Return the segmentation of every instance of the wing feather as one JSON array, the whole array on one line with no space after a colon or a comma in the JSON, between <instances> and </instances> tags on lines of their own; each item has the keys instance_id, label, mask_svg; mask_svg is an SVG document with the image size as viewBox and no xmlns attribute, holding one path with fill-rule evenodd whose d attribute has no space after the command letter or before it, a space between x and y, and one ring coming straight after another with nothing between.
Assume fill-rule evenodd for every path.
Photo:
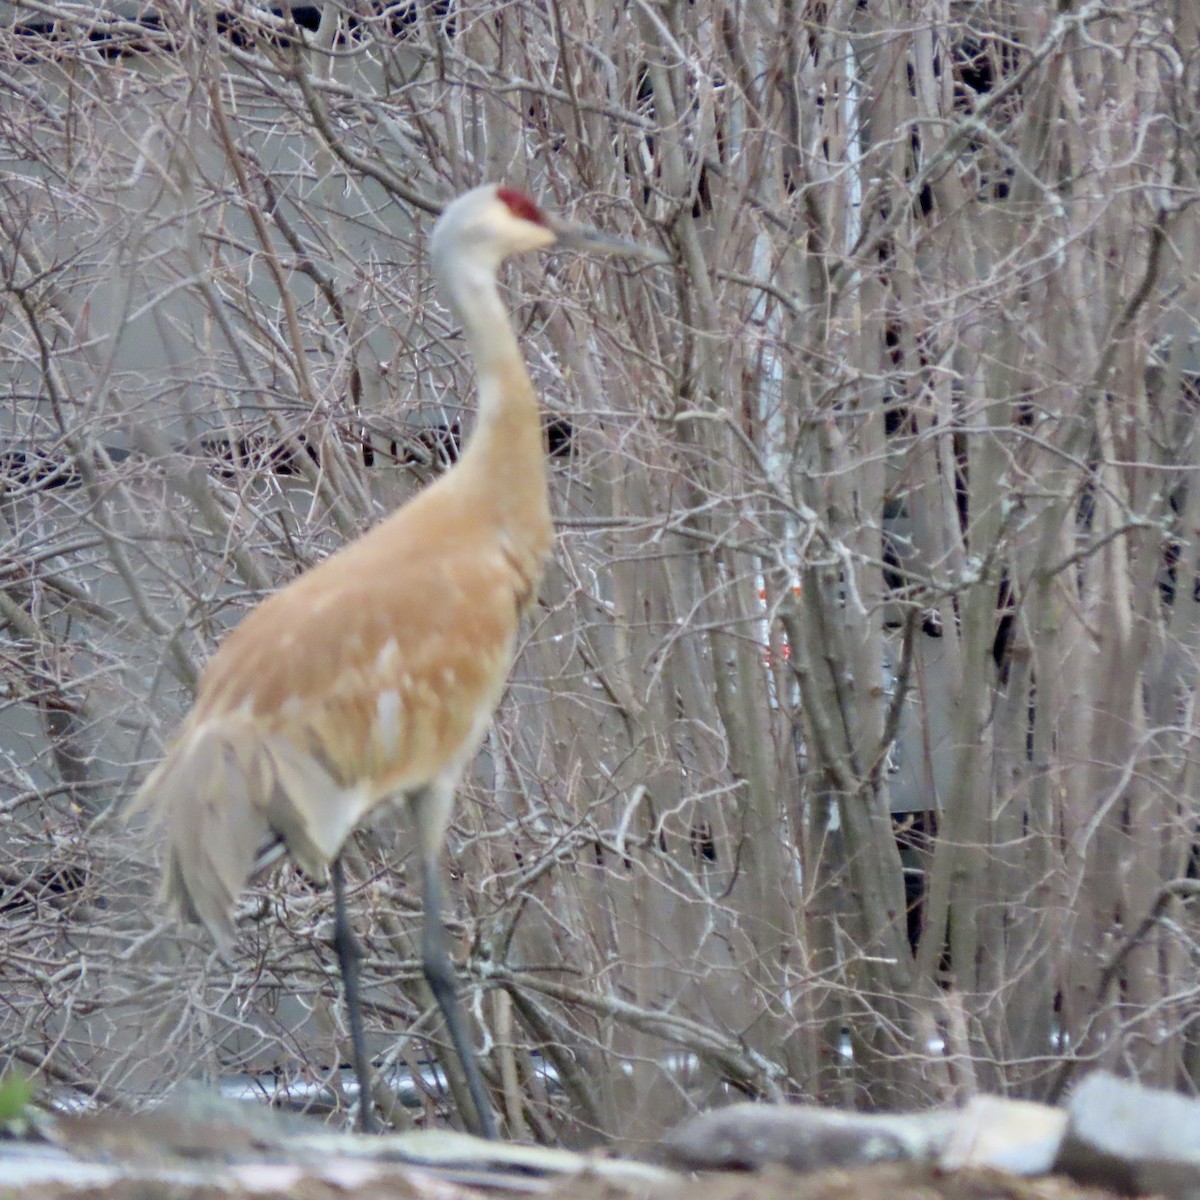
<instances>
[{"instance_id":1,"label":"wing feather","mask_svg":"<svg viewBox=\"0 0 1200 1200\"><path fill-rule=\"evenodd\" d=\"M167 845L161 892L173 912L204 924L223 953L228 951L234 939L233 913L236 899L250 873L256 851L268 835L268 822L254 799L258 784L251 750L212 726L185 738L143 784L130 810L148 809L156 826L166 827Z\"/></svg>"}]
</instances>

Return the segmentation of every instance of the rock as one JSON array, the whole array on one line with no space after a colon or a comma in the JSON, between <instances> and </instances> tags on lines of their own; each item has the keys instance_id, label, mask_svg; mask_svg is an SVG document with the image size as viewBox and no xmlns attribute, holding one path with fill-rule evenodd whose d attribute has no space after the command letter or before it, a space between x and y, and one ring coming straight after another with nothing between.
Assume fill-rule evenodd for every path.
<instances>
[{"instance_id":1,"label":"rock","mask_svg":"<svg viewBox=\"0 0 1200 1200\"><path fill-rule=\"evenodd\" d=\"M1094 1072L1073 1090L1067 1108L1067 1126L1053 1169L1080 1182L1100 1185L1128 1194L1158 1193L1173 1200L1200 1200L1200 1102L1166 1091L1144 1087L1104 1072Z\"/></svg>"},{"instance_id":2,"label":"rock","mask_svg":"<svg viewBox=\"0 0 1200 1200\"><path fill-rule=\"evenodd\" d=\"M946 1169L957 1169L966 1166L998 1168L1025 1176L1041 1175L1050 1171L1062 1141L1067 1119L1065 1111L1040 1104L984 1095L976 1097L954 1115L954 1120L938 1158L939 1164Z\"/></svg>"},{"instance_id":3,"label":"rock","mask_svg":"<svg viewBox=\"0 0 1200 1200\"><path fill-rule=\"evenodd\" d=\"M691 1169L756 1169L775 1163L801 1171L854 1167L873 1163L933 1159L948 1129L947 1118L954 1115L941 1113L907 1116L858 1114L834 1111L813 1106L742 1103L695 1116L668 1135L661 1147L664 1157L674 1165Z\"/></svg>"},{"instance_id":4,"label":"rock","mask_svg":"<svg viewBox=\"0 0 1200 1200\"><path fill-rule=\"evenodd\" d=\"M229 1100L198 1086L183 1086L153 1109L137 1113L125 1113L114 1110L52 1115L42 1131L46 1139L81 1157L90 1156L118 1160L155 1160L172 1157L223 1160L254 1157L295 1140L305 1140L324 1131L319 1121L262 1105Z\"/></svg>"}]
</instances>

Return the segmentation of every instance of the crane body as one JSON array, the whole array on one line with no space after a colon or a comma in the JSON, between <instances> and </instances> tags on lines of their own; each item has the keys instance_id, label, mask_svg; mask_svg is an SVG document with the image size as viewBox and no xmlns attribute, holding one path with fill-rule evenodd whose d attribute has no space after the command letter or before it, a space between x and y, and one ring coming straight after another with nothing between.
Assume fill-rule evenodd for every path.
<instances>
[{"instance_id":1,"label":"crane body","mask_svg":"<svg viewBox=\"0 0 1200 1200\"><path fill-rule=\"evenodd\" d=\"M546 215L521 191L485 184L448 205L433 230L432 258L442 291L461 323L478 375L479 408L475 431L455 466L377 526L261 603L228 635L202 674L195 701L164 759L142 784L128 811L149 810L165 832L164 897L181 916L201 921L224 953L234 945L236 901L250 878L280 843L309 875L324 882L332 866L337 903L336 946L345 984L361 1092L360 1121L369 1129L370 1100L357 994L358 947L346 916L339 857L346 837L367 814L386 801L407 800L415 819L424 901L423 966L462 1065L480 1133L495 1137L494 1121L461 1019L440 916L440 858L456 785L479 747L506 683L521 615L533 601L552 539L545 453L538 402L497 289L496 272L505 257L561 244L588 250L658 255Z\"/></svg>"},{"instance_id":2,"label":"crane body","mask_svg":"<svg viewBox=\"0 0 1200 1200\"><path fill-rule=\"evenodd\" d=\"M489 457L475 443L457 467L384 522L263 602L228 636L204 672L197 699L168 756L142 788L165 816L167 832L166 896L188 916L201 919L225 952L233 945L233 910L263 843L278 833L301 868L321 882L349 832L375 805L425 786L450 793L477 749L505 685L520 616L534 595L551 535L543 454L521 455L525 476L501 504L470 484L471 475L489 470ZM436 820L418 820L422 853L440 851L449 804L428 806Z\"/></svg>"}]
</instances>

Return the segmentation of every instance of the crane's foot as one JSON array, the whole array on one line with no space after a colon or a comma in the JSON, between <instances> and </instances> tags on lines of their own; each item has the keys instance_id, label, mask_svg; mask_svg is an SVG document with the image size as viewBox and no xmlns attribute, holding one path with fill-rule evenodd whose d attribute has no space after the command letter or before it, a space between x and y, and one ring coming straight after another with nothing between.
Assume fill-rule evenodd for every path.
<instances>
[{"instance_id":1,"label":"crane's foot","mask_svg":"<svg viewBox=\"0 0 1200 1200\"><path fill-rule=\"evenodd\" d=\"M448 956L440 962L432 962L426 957L423 962L424 973L445 1020L452 1044L460 1063L476 1116L475 1128L471 1131L489 1140L497 1140L498 1136L494 1116L478 1065L475 1053L467 1034L457 993L456 978Z\"/></svg>"},{"instance_id":2,"label":"crane's foot","mask_svg":"<svg viewBox=\"0 0 1200 1200\"><path fill-rule=\"evenodd\" d=\"M359 1087L359 1130L366 1135L377 1131L374 1114L369 1060L366 1051L362 1004L359 983L363 950L349 917L345 893L344 875L341 857L332 863L331 874L335 903L335 928L333 941L341 973L356 1074Z\"/></svg>"},{"instance_id":3,"label":"crane's foot","mask_svg":"<svg viewBox=\"0 0 1200 1200\"><path fill-rule=\"evenodd\" d=\"M424 923L422 953L424 974L442 1013L469 1092L476 1119L472 1123L463 1112L464 1120L477 1135L494 1141L498 1136L494 1115L482 1078L472 1044L467 1035L461 1007L458 1000L456 975L445 945L445 935L441 920L440 901L440 880L436 863L426 862L424 866Z\"/></svg>"}]
</instances>

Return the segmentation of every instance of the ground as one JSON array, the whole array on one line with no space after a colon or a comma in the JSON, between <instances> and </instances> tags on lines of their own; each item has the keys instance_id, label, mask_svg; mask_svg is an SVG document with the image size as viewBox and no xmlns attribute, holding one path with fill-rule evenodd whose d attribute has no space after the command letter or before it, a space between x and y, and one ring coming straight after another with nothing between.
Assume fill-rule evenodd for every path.
<instances>
[{"instance_id":1,"label":"ground","mask_svg":"<svg viewBox=\"0 0 1200 1200\"><path fill-rule=\"evenodd\" d=\"M517 1192L557 1200L679 1200L1007 1200L1112 1200L1113 1192L1083 1188L1056 1177L1025 1179L988 1169L941 1172L926 1165L896 1164L804 1175L776 1168L753 1173L725 1172L689 1177L666 1189L624 1186L598 1176L578 1177L555 1184L540 1179L506 1179L500 1187L465 1185L409 1168L378 1171L370 1178L356 1178L361 1170L308 1171L282 1164L232 1172L215 1171L210 1182L172 1177L172 1172L86 1184L47 1183L9 1189L0 1180L0 1200L153 1200L334 1200L470 1200L488 1194Z\"/></svg>"}]
</instances>

